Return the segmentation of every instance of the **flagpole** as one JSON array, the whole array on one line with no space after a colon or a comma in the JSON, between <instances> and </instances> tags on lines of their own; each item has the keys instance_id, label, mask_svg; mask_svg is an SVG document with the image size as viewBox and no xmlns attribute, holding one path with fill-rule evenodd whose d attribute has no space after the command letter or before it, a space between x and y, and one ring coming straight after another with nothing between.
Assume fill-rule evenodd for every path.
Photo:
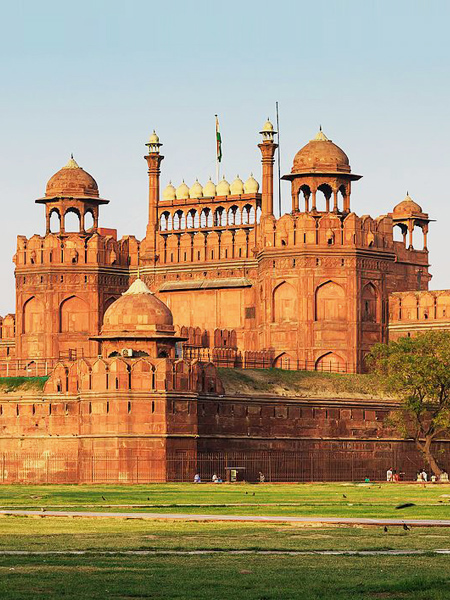
<instances>
[{"instance_id":1,"label":"flagpole","mask_svg":"<svg viewBox=\"0 0 450 600\"><path fill-rule=\"evenodd\" d=\"M277 156L278 164L278 194L279 214L280 219L282 215L281 190L281 177L280 154L280 132L279 121L278 100L276 103L276 112L277 130L278 152Z\"/></svg>"},{"instance_id":2,"label":"flagpole","mask_svg":"<svg viewBox=\"0 0 450 600\"><path fill-rule=\"evenodd\" d=\"M221 146L221 140L219 123L218 119L218 115L216 113L215 117L216 133L216 186L219 182L220 170L220 162L222 157Z\"/></svg>"}]
</instances>

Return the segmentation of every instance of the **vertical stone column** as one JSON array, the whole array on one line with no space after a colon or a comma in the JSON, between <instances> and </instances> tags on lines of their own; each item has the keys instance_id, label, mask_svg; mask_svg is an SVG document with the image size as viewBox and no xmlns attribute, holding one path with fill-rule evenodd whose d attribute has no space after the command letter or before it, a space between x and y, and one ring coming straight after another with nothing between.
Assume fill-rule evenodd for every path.
<instances>
[{"instance_id":1,"label":"vertical stone column","mask_svg":"<svg viewBox=\"0 0 450 600\"><path fill-rule=\"evenodd\" d=\"M274 154L278 145L271 141L265 141L257 146L261 149L262 159L262 216L266 216L273 215L273 176Z\"/></svg>"},{"instance_id":2,"label":"vertical stone column","mask_svg":"<svg viewBox=\"0 0 450 600\"><path fill-rule=\"evenodd\" d=\"M149 154L145 156L148 165L149 187L149 214L148 223L146 231L146 250L147 258L154 259L156 254L156 233L158 229L158 211L160 191L160 164L164 157L159 154L159 148L156 152L154 147L150 146L150 150Z\"/></svg>"}]
</instances>

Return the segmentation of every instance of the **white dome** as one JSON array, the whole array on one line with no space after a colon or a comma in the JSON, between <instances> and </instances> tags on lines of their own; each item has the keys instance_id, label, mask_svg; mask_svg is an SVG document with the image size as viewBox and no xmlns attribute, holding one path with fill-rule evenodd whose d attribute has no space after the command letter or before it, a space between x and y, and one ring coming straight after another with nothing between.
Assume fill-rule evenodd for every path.
<instances>
[{"instance_id":1,"label":"white dome","mask_svg":"<svg viewBox=\"0 0 450 600\"><path fill-rule=\"evenodd\" d=\"M198 181L198 179L197 178L194 184L193 184L189 190L189 197L192 199L201 198L203 195L203 189L201 185Z\"/></svg>"},{"instance_id":2,"label":"white dome","mask_svg":"<svg viewBox=\"0 0 450 600\"><path fill-rule=\"evenodd\" d=\"M243 181L239 178L239 174L234 181L232 183L230 187L231 193L233 195L240 195L244 194L244 185Z\"/></svg>"},{"instance_id":3,"label":"white dome","mask_svg":"<svg viewBox=\"0 0 450 600\"><path fill-rule=\"evenodd\" d=\"M183 180L182 184L177 187L176 192L176 199L188 199L189 197L189 188Z\"/></svg>"},{"instance_id":4,"label":"white dome","mask_svg":"<svg viewBox=\"0 0 450 600\"><path fill-rule=\"evenodd\" d=\"M247 180L244 185L244 189L246 194L255 194L259 192L259 184L254 178L252 172L250 176Z\"/></svg>"},{"instance_id":5,"label":"white dome","mask_svg":"<svg viewBox=\"0 0 450 600\"><path fill-rule=\"evenodd\" d=\"M264 125L262 131L261 129L261 133L264 132L269 132L267 133L273 132L274 134L274 129L273 125L268 118L266 122Z\"/></svg>"},{"instance_id":6,"label":"white dome","mask_svg":"<svg viewBox=\"0 0 450 600\"><path fill-rule=\"evenodd\" d=\"M228 182L225 178L225 176L223 176L223 178L218 184L216 188L216 192L217 196L226 196L230 195L230 186Z\"/></svg>"},{"instance_id":7,"label":"white dome","mask_svg":"<svg viewBox=\"0 0 450 600\"><path fill-rule=\"evenodd\" d=\"M155 144L159 143L159 138L154 129L153 132L150 136L149 140L149 144Z\"/></svg>"},{"instance_id":8,"label":"white dome","mask_svg":"<svg viewBox=\"0 0 450 600\"><path fill-rule=\"evenodd\" d=\"M175 200L176 196L176 190L175 188L170 181L168 185L166 187L163 192L163 200L168 201L170 201Z\"/></svg>"},{"instance_id":9,"label":"white dome","mask_svg":"<svg viewBox=\"0 0 450 600\"><path fill-rule=\"evenodd\" d=\"M203 196L206 197L215 197L216 195L216 187L212 180L210 178L203 188Z\"/></svg>"}]
</instances>

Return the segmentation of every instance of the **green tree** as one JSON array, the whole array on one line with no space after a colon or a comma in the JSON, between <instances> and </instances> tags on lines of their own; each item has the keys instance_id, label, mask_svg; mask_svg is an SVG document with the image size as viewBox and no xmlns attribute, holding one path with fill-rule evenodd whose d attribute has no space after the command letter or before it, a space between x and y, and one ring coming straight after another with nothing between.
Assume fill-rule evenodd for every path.
<instances>
[{"instance_id":1,"label":"green tree","mask_svg":"<svg viewBox=\"0 0 450 600\"><path fill-rule=\"evenodd\" d=\"M401 338L397 341L374 346L368 358L369 367L378 375L381 384L388 392L401 401L400 410L394 412L390 421L404 437L413 439L417 448L425 458L434 474L440 476L441 470L432 447L432 441L450 431L450 331L431 331L412 337Z\"/></svg>"}]
</instances>

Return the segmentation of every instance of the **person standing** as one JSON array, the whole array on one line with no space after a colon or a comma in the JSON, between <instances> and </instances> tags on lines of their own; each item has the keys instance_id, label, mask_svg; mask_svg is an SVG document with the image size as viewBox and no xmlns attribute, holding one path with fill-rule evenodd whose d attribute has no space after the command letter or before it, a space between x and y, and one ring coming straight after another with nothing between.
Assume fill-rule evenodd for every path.
<instances>
[{"instance_id":1,"label":"person standing","mask_svg":"<svg viewBox=\"0 0 450 600\"><path fill-rule=\"evenodd\" d=\"M391 467L387 470L386 474L386 478L387 482L392 482L393 480L393 471Z\"/></svg>"}]
</instances>

